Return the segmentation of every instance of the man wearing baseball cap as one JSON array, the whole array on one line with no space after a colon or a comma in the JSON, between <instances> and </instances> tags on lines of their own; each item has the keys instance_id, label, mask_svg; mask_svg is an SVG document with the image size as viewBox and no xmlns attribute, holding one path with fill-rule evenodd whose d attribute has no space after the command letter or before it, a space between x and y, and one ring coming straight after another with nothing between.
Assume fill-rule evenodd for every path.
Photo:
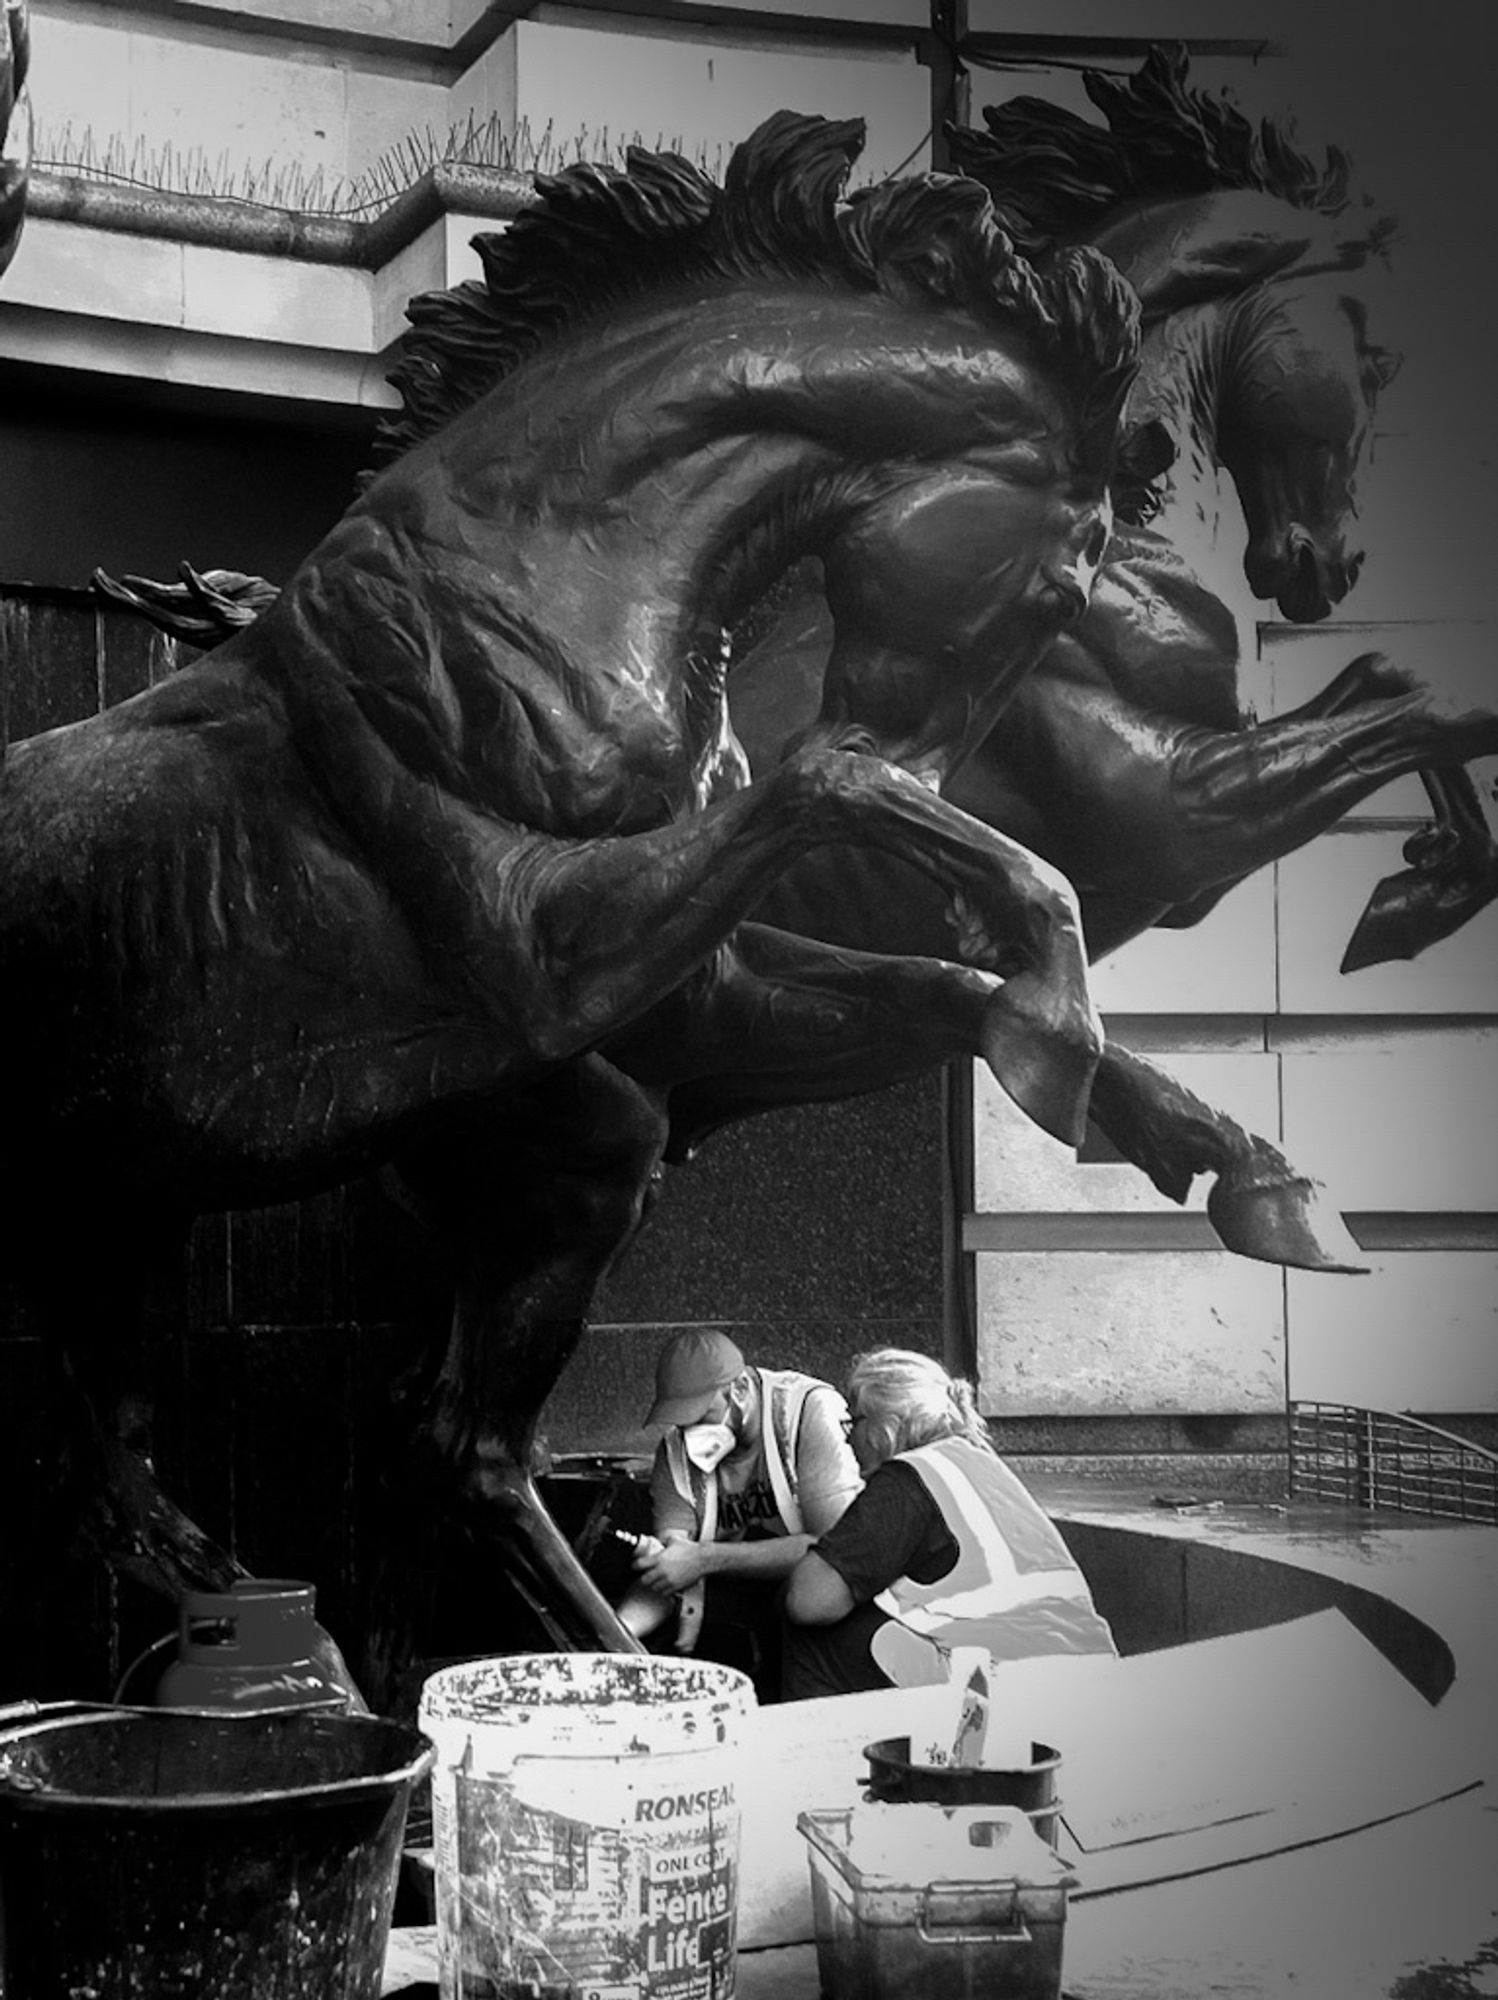
<instances>
[{"instance_id":1,"label":"man wearing baseball cap","mask_svg":"<svg viewBox=\"0 0 1498 2000\"><path fill-rule=\"evenodd\" d=\"M640 1583L619 1613L637 1637L663 1626L675 1600L681 1600L674 1647L750 1668L765 1695L775 1691L782 1584L813 1540L831 1527L861 1488L862 1479L847 1439L847 1405L834 1386L799 1371L750 1366L735 1342L715 1327L684 1329L667 1340L658 1359L655 1397L643 1422L666 1428L652 1468L651 1501L658 1547L641 1549L634 1560Z\"/></svg>"}]
</instances>

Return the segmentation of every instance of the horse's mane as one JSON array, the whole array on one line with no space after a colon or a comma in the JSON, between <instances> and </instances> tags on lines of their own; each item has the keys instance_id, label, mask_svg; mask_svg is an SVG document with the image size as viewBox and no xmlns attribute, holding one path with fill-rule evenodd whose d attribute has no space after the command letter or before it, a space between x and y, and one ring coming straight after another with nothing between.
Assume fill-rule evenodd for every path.
<instances>
[{"instance_id":1,"label":"horse's mane","mask_svg":"<svg viewBox=\"0 0 1498 2000\"><path fill-rule=\"evenodd\" d=\"M657 288L702 281L790 278L961 308L985 324L1022 334L1065 375L1079 414L1083 450L1104 450L1137 357L1138 303L1104 260L1087 251L1067 252L1036 270L997 225L989 195L971 179L932 174L887 181L844 199L846 179L863 146L864 124L780 112L735 149L720 187L679 154L631 149L624 169L585 163L536 180L537 199L504 231L474 238L485 276L416 298L407 311L411 326L392 376L403 406L380 425L372 452L377 463L387 461L448 424L547 340Z\"/></svg>"},{"instance_id":2,"label":"horse's mane","mask_svg":"<svg viewBox=\"0 0 1498 2000\"><path fill-rule=\"evenodd\" d=\"M948 135L955 160L991 192L1001 225L1028 256L1043 255L1054 244L1085 233L1123 205L1144 200L1241 189L1268 193L1297 208L1336 215L1348 205L1351 162L1342 150L1329 146L1321 167L1292 142L1293 120L1265 119L1256 127L1225 97L1187 88L1188 56L1183 46L1153 47L1134 76L1120 79L1092 69L1082 73L1087 96L1109 121L1106 128L1039 98L1021 97L983 111L988 131L953 127Z\"/></svg>"}]
</instances>

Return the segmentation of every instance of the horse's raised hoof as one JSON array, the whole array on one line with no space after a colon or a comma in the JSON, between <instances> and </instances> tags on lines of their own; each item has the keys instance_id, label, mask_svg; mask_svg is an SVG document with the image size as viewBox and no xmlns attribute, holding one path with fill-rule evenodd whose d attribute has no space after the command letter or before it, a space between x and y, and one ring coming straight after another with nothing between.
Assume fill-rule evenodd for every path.
<instances>
[{"instance_id":1,"label":"horse's raised hoof","mask_svg":"<svg viewBox=\"0 0 1498 2000\"><path fill-rule=\"evenodd\" d=\"M1369 1268L1361 1250L1320 1183L1301 1175L1271 1180L1235 1181L1226 1173L1217 1179L1207 1199L1207 1214L1225 1249L1240 1255L1290 1268L1355 1275L1366 1274Z\"/></svg>"},{"instance_id":2,"label":"horse's raised hoof","mask_svg":"<svg viewBox=\"0 0 1498 2000\"><path fill-rule=\"evenodd\" d=\"M1014 993L1028 975L1019 975L996 994L986 1009L981 1035L982 1052L997 1081L1016 1104L1037 1126L1075 1150L1085 1135L1092 1080L1101 1051L1101 1034L1094 1035L1091 1022L1070 1030L1057 1029L1033 1017L1026 1009L1025 996Z\"/></svg>"},{"instance_id":3,"label":"horse's raised hoof","mask_svg":"<svg viewBox=\"0 0 1498 2000\"><path fill-rule=\"evenodd\" d=\"M1339 970L1345 974L1390 961L1408 960L1455 933L1498 896L1498 856L1479 872L1456 875L1429 866L1408 869L1382 879L1373 890L1344 953Z\"/></svg>"}]
</instances>

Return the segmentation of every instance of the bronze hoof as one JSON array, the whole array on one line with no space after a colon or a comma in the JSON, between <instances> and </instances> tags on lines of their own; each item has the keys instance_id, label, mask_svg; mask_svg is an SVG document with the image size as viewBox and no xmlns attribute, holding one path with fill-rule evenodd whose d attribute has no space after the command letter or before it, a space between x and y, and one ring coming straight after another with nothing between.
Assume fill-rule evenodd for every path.
<instances>
[{"instance_id":1,"label":"bronze hoof","mask_svg":"<svg viewBox=\"0 0 1498 2000\"><path fill-rule=\"evenodd\" d=\"M1479 873L1454 875L1437 868L1411 868L1382 879L1374 888L1343 955L1340 970L1345 974L1394 960L1408 960L1457 931L1498 896L1498 864Z\"/></svg>"},{"instance_id":2,"label":"bronze hoof","mask_svg":"<svg viewBox=\"0 0 1498 2000\"><path fill-rule=\"evenodd\" d=\"M1285 1179L1235 1184L1226 1177L1218 1178L1207 1200L1207 1214L1225 1249L1244 1256L1290 1268L1365 1275L1370 1266L1321 1184L1301 1175Z\"/></svg>"}]
</instances>

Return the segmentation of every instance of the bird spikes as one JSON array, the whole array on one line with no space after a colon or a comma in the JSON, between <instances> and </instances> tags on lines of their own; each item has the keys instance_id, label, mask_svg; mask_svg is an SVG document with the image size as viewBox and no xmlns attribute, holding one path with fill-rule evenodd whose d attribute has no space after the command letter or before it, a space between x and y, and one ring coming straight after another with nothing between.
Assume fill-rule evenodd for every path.
<instances>
[{"instance_id":1,"label":"bird spikes","mask_svg":"<svg viewBox=\"0 0 1498 2000\"><path fill-rule=\"evenodd\" d=\"M581 127L569 140L561 137L550 120L537 134L525 118L511 129L494 113L483 119L474 114L440 134L429 127L411 132L363 172L350 178L300 161L235 159L226 148L212 155L204 147L178 147L169 139L155 145L141 136L132 143L116 133L100 139L89 125L80 132L70 123L39 129L32 164L38 170L150 191L235 201L244 205L327 217L361 219L383 211L434 168L449 165L488 167L520 173L555 173L583 161L625 162L630 147L646 144L640 133ZM655 150L685 152L710 175L721 171L726 149L719 144L687 149L681 139L656 135Z\"/></svg>"}]
</instances>

